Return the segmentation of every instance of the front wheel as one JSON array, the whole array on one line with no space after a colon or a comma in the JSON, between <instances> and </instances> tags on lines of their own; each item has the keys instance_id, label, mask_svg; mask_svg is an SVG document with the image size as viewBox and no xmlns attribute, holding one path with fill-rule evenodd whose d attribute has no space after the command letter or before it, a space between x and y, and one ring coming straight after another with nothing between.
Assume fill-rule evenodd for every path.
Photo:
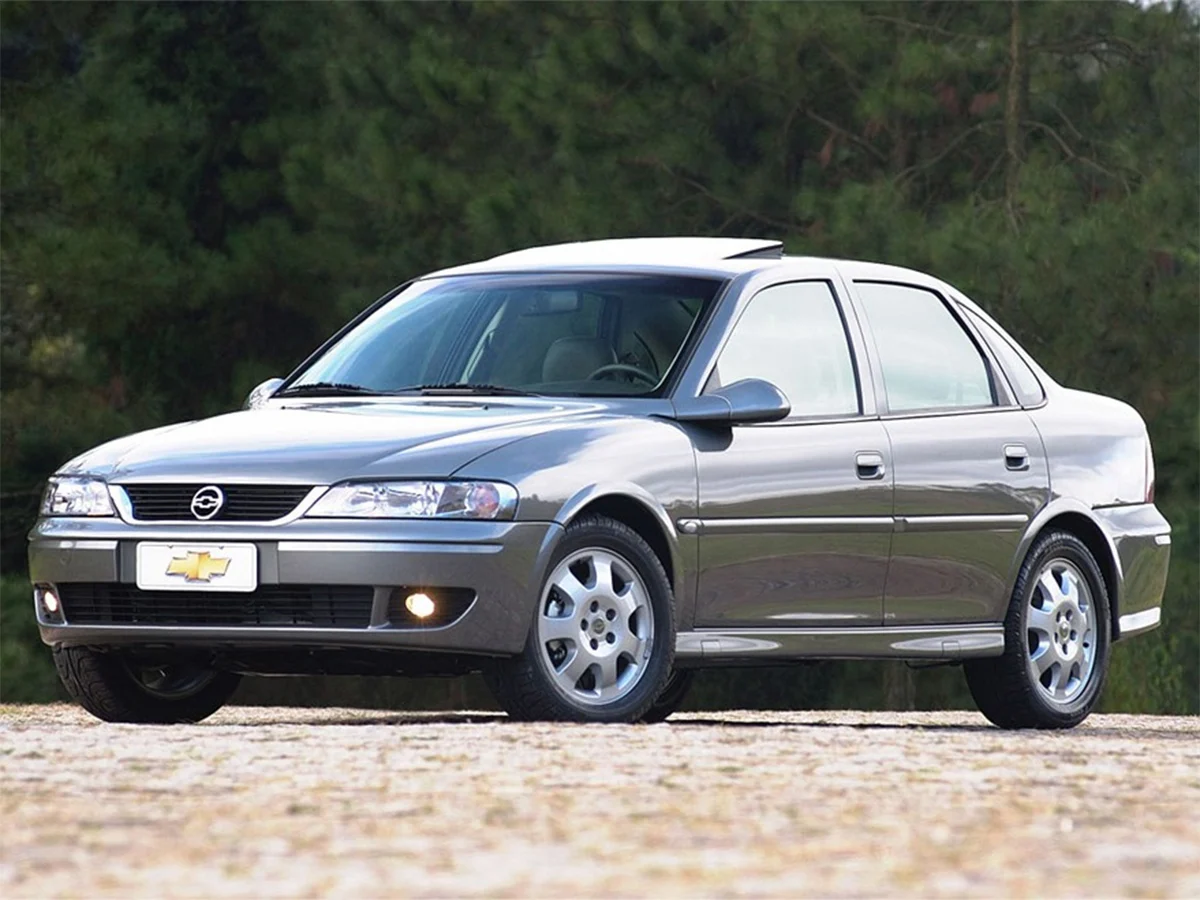
<instances>
[{"instance_id":1,"label":"front wheel","mask_svg":"<svg viewBox=\"0 0 1200 900\"><path fill-rule=\"evenodd\" d=\"M651 707L642 717L642 721L648 724L663 722L680 708L689 692L695 677L695 670L684 669L674 671L660 694Z\"/></svg>"},{"instance_id":2,"label":"front wheel","mask_svg":"<svg viewBox=\"0 0 1200 900\"><path fill-rule=\"evenodd\" d=\"M497 701L515 719L596 722L635 722L642 718L655 702L670 674L675 642L673 596L663 565L641 536L623 523L601 516L586 516L569 525L539 589L536 614L522 655L496 663L485 675Z\"/></svg>"},{"instance_id":3,"label":"front wheel","mask_svg":"<svg viewBox=\"0 0 1200 900\"><path fill-rule=\"evenodd\" d=\"M103 652L87 647L59 647L54 650L54 661L60 678L71 697L93 716L108 722L148 724L194 723L206 718L223 706L232 695L240 680L238 674L216 671L188 661L159 661L139 658L122 652Z\"/></svg>"},{"instance_id":4,"label":"front wheel","mask_svg":"<svg viewBox=\"0 0 1200 900\"><path fill-rule=\"evenodd\" d=\"M1110 645L1109 601L1103 576L1091 552L1076 536L1066 532L1049 532L1035 541L1018 575L1005 624L1005 653L999 657L966 661L964 668L969 688L981 712L993 723L1004 728L1071 728L1083 721L1097 704L1106 676Z\"/></svg>"}]
</instances>

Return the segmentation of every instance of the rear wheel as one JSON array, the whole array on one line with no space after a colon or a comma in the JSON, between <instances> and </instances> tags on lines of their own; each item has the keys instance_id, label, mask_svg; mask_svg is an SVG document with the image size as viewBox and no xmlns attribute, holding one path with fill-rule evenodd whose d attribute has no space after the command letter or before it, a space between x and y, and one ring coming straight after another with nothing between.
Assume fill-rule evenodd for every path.
<instances>
[{"instance_id":1,"label":"rear wheel","mask_svg":"<svg viewBox=\"0 0 1200 900\"><path fill-rule=\"evenodd\" d=\"M122 652L102 652L86 647L61 647L54 650L54 660L59 676L72 698L97 718L111 722L150 724L168 724L197 722L213 714L229 700L240 680L240 675L217 671L189 661L161 661L144 659Z\"/></svg>"},{"instance_id":2,"label":"rear wheel","mask_svg":"<svg viewBox=\"0 0 1200 900\"><path fill-rule=\"evenodd\" d=\"M1006 728L1071 728L1083 721L1091 712L1099 698L1106 675L1110 644L1109 600L1100 568L1085 544L1068 532L1050 532L1037 539L1020 570L1005 623L1005 654L999 657L967 661L964 666L969 688L981 712L996 725Z\"/></svg>"},{"instance_id":3,"label":"rear wheel","mask_svg":"<svg viewBox=\"0 0 1200 900\"><path fill-rule=\"evenodd\" d=\"M606 517L586 516L569 525L539 591L537 611L523 654L497 663L485 675L499 704L514 718L529 720L562 720L592 722L636 722L648 712L670 674L674 651L673 597L663 566L646 542L628 526Z\"/></svg>"}]
</instances>

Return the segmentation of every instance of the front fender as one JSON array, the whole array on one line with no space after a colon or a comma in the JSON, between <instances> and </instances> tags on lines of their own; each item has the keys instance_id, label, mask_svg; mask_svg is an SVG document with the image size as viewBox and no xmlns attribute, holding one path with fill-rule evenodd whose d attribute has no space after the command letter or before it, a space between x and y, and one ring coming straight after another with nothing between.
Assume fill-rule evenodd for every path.
<instances>
[{"instance_id":1,"label":"front fender","mask_svg":"<svg viewBox=\"0 0 1200 900\"><path fill-rule=\"evenodd\" d=\"M455 473L456 477L500 480L515 485L519 493L517 520L552 522L565 526L595 502L614 497L637 503L649 514L663 534L671 558L666 560L675 588L677 622L680 628L689 627L694 611L698 549L696 536L679 534L675 522L697 515L697 484L694 448L686 433L674 422L648 418L616 416L571 421L513 442L481 456ZM554 530L556 542L563 531ZM546 571L538 571L539 584Z\"/></svg>"},{"instance_id":2,"label":"front fender","mask_svg":"<svg viewBox=\"0 0 1200 900\"><path fill-rule=\"evenodd\" d=\"M685 569L680 550L680 535L673 520L656 497L640 485L626 481L617 481L590 485L582 489L566 501L553 520L565 527L588 506L606 498L616 498L638 502L655 520L665 536L671 559L667 561L673 583L678 585L684 576Z\"/></svg>"}]
</instances>

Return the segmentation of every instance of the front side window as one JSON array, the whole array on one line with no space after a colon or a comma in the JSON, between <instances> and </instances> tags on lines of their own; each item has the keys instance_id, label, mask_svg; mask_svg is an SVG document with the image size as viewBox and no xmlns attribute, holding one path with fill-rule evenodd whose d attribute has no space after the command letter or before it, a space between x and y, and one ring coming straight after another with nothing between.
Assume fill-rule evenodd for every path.
<instances>
[{"instance_id":1,"label":"front side window","mask_svg":"<svg viewBox=\"0 0 1200 900\"><path fill-rule=\"evenodd\" d=\"M913 286L857 281L857 287L876 347L886 392L888 409L895 413L994 406L995 400L988 368L978 348L938 295L930 291Z\"/></svg>"},{"instance_id":2,"label":"front side window","mask_svg":"<svg viewBox=\"0 0 1200 900\"><path fill-rule=\"evenodd\" d=\"M860 412L857 384L845 327L829 284L823 280L776 285L765 289L754 296L737 322L705 387L706 393L745 378L760 378L777 386L789 400L792 417L854 415Z\"/></svg>"},{"instance_id":3,"label":"front side window","mask_svg":"<svg viewBox=\"0 0 1200 900\"><path fill-rule=\"evenodd\" d=\"M985 319L969 309L964 309L1013 380L1013 387L1023 406L1036 406L1045 399L1045 394L1040 382L1033 370L1017 351L1010 339Z\"/></svg>"},{"instance_id":4,"label":"front side window","mask_svg":"<svg viewBox=\"0 0 1200 900\"><path fill-rule=\"evenodd\" d=\"M710 303L721 283L710 279L651 275L505 275L501 276L464 276L415 282L367 317L300 374L287 390L333 385L386 393L449 385L487 386L546 395L633 396L653 394L663 386L702 310Z\"/></svg>"}]
</instances>

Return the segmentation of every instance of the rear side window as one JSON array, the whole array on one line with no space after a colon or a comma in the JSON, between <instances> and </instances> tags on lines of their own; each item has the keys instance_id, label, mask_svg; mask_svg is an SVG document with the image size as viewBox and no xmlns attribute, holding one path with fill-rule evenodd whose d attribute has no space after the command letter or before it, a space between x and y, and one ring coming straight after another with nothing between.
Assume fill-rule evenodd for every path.
<instances>
[{"instance_id":1,"label":"rear side window","mask_svg":"<svg viewBox=\"0 0 1200 900\"><path fill-rule=\"evenodd\" d=\"M985 407L995 405L995 399L988 369L980 350L940 297L933 292L913 286L857 281L857 286L877 349L890 412L904 412Z\"/></svg>"},{"instance_id":2,"label":"rear side window","mask_svg":"<svg viewBox=\"0 0 1200 900\"><path fill-rule=\"evenodd\" d=\"M968 308L963 307L965 312L999 360L1012 380L1014 390L1023 406L1034 406L1040 404L1045 398L1045 393L1034 371L1016 350L1011 340L999 331L986 320Z\"/></svg>"},{"instance_id":3,"label":"rear side window","mask_svg":"<svg viewBox=\"0 0 1200 900\"><path fill-rule=\"evenodd\" d=\"M855 415L860 412L857 384L845 327L830 286L824 280L783 284L766 288L754 296L735 325L706 387L707 392L746 378L762 378L779 388L789 400L792 417Z\"/></svg>"}]
</instances>

